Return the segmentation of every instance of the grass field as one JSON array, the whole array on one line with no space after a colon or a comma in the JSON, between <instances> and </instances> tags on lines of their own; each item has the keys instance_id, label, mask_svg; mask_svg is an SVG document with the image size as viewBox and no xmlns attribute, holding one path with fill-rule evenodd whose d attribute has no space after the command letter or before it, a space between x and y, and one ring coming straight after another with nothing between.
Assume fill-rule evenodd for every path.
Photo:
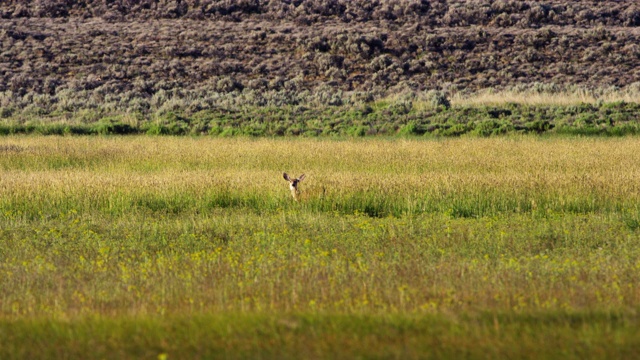
<instances>
[{"instance_id":1,"label":"grass field","mask_svg":"<svg viewBox=\"0 0 640 360\"><path fill-rule=\"evenodd\" d=\"M99 137L15 136L0 138L0 358L178 358L211 357L234 358L430 358L631 358L640 355L640 288L640 142L639 138L519 137L414 140L398 139L321 140L315 139L218 139L203 137ZM281 172L306 174L299 204L293 201Z\"/></svg>"}]
</instances>

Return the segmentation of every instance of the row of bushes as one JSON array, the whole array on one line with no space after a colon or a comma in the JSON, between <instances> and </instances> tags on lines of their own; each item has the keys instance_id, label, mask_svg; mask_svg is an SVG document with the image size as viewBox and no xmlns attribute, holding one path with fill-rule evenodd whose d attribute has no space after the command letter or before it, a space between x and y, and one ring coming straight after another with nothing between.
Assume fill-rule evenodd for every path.
<instances>
[{"instance_id":1,"label":"row of bushes","mask_svg":"<svg viewBox=\"0 0 640 360\"><path fill-rule=\"evenodd\" d=\"M502 106L450 107L443 105L421 110L412 107L399 108L397 103L379 102L357 106L307 108L298 106L280 107L258 107L241 111L217 110L207 110L188 115L183 112L167 112L147 119L129 114L113 115L88 123L72 115L63 121L55 117L19 121L9 118L0 124L0 134L83 134L209 135L225 137L234 136L353 136L459 136L467 134L477 136L492 136L519 133L556 133L594 135L623 135L640 133L640 104L623 102L564 106L533 106L517 104L506 104Z\"/></svg>"}]
</instances>

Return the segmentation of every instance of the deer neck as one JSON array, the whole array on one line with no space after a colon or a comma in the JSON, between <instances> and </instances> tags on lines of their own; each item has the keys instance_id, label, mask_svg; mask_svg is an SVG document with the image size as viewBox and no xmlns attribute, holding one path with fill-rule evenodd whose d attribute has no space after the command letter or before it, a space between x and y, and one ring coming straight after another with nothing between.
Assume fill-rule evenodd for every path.
<instances>
[{"instance_id":1,"label":"deer neck","mask_svg":"<svg viewBox=\"0 0 640 360\"><path fill-rule=\"evenodd\" d=\"M296 201L298 201L299 195L299 191L296 186L295 188L293 185L290 185L290 190L293 197Z\"/></svg>"}]
</instances>

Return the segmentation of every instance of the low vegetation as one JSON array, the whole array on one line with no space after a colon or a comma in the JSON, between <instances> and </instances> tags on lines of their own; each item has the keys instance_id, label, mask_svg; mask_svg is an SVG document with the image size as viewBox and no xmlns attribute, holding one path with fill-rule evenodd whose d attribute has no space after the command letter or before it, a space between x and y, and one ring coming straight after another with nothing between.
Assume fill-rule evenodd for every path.
<instances>
[{"instance_id":1,"label":"low vegetation","mask_svg":"<svg viewBox=\"0 0 640 360\"><path fill-rule=\"evenodd\" d=\"M431 137L455 137L463 135L485 137L500 135L532 133L598 135L619 136L639 133L640 99L638 92L617 92L602 96L612 101L597 100L589 94L552 93L525 91L494 94L481 94L471 97L456 96L452 100L441 92L411 93L369 102L362 102L339 98L341 106L327 106L311 103L305 105L275 106L262 106L242 105L205 109L196 105L211 98L204 96L199 98L171 97L159 106L144 113L121 111L107 111L105 107L60 113L55 106L44 108L35 115L29 110L19 111L5 107L5 119L0 121L0 135L21 134L65 135L70 134L95 134L205 135L217 137L247 136L252 137L345 137L379 136L390 137L424 136Z\"/></svg>"},{"instance_id":2,"label":"low vegetation","mask_svg":"<svg viewBox=\"0 0 640 360\"><path fill-rule=\"evenodd\" d=\"M0 138L0 336L2 357L46 357L53 353L71 357L102 356L209 356L248 357L260 350L267 356L295 357L301 349L310 349L309 356L397 356L421 359L425 356L514 357L560 356L565 357L634 357L637 353L640 212L638 196L640 143L634 138L517 137L426 140L215 139L204 137L11 137ZM293 201L281 172L306 173L300 204Z\"/></svg>"},{"instance_id":3,"label":"low vegetation","mask_svg":"<svg viewBox=\"0 0 640 360\"><path fill-rule=\"evenodd\" d=\"M570 315L548 314L535 316L525 315L485 315L473 317L426 316L308 315L281 316L275 315L198 315L145 318L128 317L114 318L95 318L69 322L65 320L41 320L0 321L1 344L0 353L4 359L48 359L52 357L76 359L131 358L170 359L175 358L252 359L257 357L269 359L311 359L397 358L408 359L447 358L490 359L499 358L546 359L634 358L638 355L637 317L606 313L571 314Z\"/></svg>"}]
</instances>

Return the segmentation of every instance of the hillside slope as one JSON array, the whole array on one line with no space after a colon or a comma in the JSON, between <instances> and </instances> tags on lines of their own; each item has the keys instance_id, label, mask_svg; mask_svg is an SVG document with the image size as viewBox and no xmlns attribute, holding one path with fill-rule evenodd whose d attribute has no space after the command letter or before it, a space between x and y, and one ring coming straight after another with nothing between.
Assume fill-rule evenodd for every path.
<instances>
[{"instance_id":1,"label":"hillside slope","mask_svg":"<svg viewBox=\"0 0 640 360\"><path fill-rule=\"evenodd\" d=\"M53 94L61 89L88 90L99 88L113 92L133 91L132 96L147 96L161 89L180 88L202 88L223 93L241 90L333 90L383 92L395 87L417 89L474 90L492 87L501 88L536 82L579 85L587 87L627 86L640 79L640 8L632 1L558 1L545 3L532 1L333 1L136 1L128 7L117 1L105 6L103 1L9 1L0 4L0 91L29 92Z\"/></svg>"}]
</instances>

